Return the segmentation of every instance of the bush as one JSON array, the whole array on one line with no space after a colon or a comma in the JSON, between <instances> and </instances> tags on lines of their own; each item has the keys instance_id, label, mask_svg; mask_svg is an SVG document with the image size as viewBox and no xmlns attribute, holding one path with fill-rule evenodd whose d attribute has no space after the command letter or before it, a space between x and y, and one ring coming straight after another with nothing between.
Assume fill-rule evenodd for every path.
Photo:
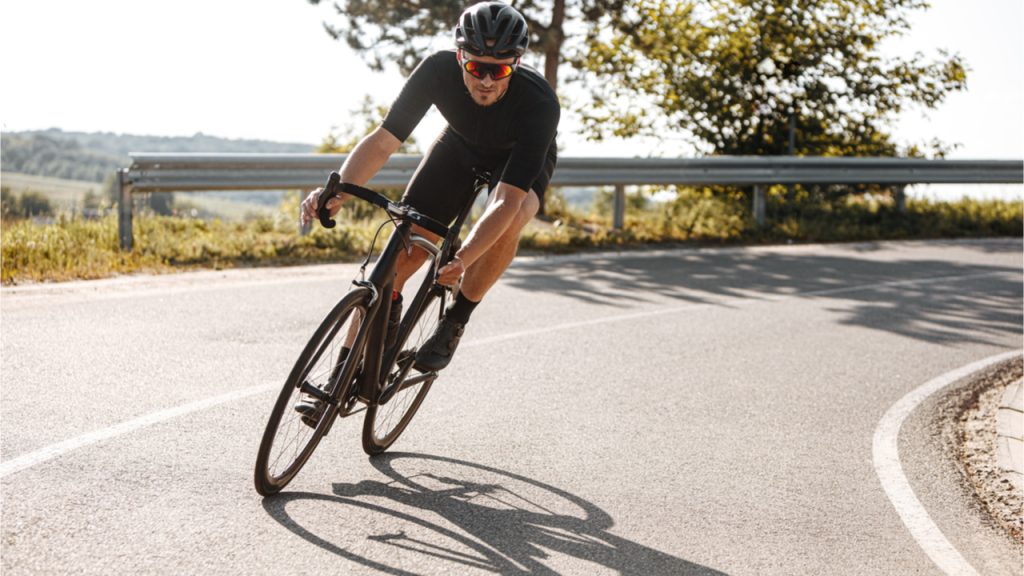
<instances>
[{"instance_id":1,"label":"bush","mask_svg":"<svg viewBox=\"0 0 1024 576\"><path fill-rule=\"evenodd\" d=\"M41 193L27 189L19 196L15 194L7 187L1 187L0 192L0 212L4 219L22 219L36 217L51 216L55 213L53 206L48 198Z\"/></svg>"}]
</instances>

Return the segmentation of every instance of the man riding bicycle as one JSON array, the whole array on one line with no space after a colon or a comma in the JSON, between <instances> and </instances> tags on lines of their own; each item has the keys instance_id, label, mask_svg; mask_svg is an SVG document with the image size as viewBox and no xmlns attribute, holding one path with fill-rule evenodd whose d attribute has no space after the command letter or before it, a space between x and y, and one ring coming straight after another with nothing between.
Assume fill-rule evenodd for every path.
<instances>
[{"instance_id":1,"label":"man riding bicycle","mask_svg":"<svg viewBox=\"0 0 1024 576\"><path fill-rule=\"evenodd\" d=\"M454 29L456 49L440 51L425 58L411 74L380 127L362 139L348 157L340 171L342 181L364 186L399 148L433 104L448 123L423 158L402 199L422 213L444 223L450 223L472 198L476 171L489 172L491 193L486 209L451 262L439 270L438 283L451 286L461 280L461 289L435 331L416 354L415 366L422 371L439 371L449 364L473 310L510 264L517 252L520 232L539 210L557 161L555 136L560 114L559 99L541 74L520 62L530 40L526 21L517 10L501 2L479 2L464 11ZM425 254L403 254L398 263L388 335L394 334L401 315L401 291L406 281L423 263ZM302 203L300 219L304 225L317 218L316 210L321 189L316 189ZM330 200L326 207L334 216L345 197ZM436 241L437 236L416 226L416 233Z\"/></svg>"}]
</instances>

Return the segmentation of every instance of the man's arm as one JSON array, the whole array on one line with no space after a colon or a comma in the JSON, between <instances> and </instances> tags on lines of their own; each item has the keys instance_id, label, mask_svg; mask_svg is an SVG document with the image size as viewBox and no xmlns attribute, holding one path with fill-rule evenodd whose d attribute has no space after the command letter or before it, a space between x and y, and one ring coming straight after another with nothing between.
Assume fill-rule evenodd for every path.
<instances>
[{"instance_id":1,"label":"man's arm","mask_svg":"<svg viewBox=\"0 0 1024 576\"><path fill-rule=\"evenodd\" d=\"M362 139L348 156L340 171L341 181L363 186L381 169L393 153L397 151L401 145L401 141L385 129L379 127ZM322 188L317 188L303 201L300 214L300 222L304 225L317 219L316 209ZM327 202L328 211L332 216L338 212L342 202L348 198L346 194L341 194Z\"/></svg>"},{"instance_id":2,"label":"man's arm","mask_svg":"<svg viewBox=\"0 0 1024 576\"><path fill-rule=\"evenodd\" d=\"M471 230L462 246L451 263L439 270L438 281L444 285L451 285L499 239L516 219L523 204L527 197L528 192L516 186L500 181L494 191L495 198L488 206L485 212Z\"/></svg>"},{"instance_id":3,"label":"man's arm","mask_svg":"<svg viewBox=\"0 0 1024 576\"><path fill-rule=\"evenodd\" d=\"M401 146L402 142L384 128L379 127L361 140L347 158L341 169L341 181L363 186L382 168L387 161Z\"/></svg>"},{"instance_id":4,"label":"man's arm","mask_svg":"<svg viewBox=\"0 0 1024 576\"><path fill-rule=\"evenodd\" d=\"M525 190L501 181L495 188L495 198L470 232L456 256L463 260L467 268L478 259L501 237L516 218L528 193Z\"/></svg>"}]
</instances>

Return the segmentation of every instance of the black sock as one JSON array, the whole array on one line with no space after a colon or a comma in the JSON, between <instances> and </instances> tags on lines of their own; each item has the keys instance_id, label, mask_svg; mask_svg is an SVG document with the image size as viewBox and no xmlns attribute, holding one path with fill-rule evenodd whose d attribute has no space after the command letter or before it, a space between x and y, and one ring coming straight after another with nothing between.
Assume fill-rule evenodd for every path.
<instances>
[{"instance_id":1,"label":"black sock","mask_svg":"<svg viewBox=\"0 0 1024 576\"><path fill-rule=\"evenodd\" d=\"M468 299L460 292L453 303L448 309L446 313L446 317L462 324L466 324L471 314L479 302L474 302Z\"/></svg>"}]
</instances>

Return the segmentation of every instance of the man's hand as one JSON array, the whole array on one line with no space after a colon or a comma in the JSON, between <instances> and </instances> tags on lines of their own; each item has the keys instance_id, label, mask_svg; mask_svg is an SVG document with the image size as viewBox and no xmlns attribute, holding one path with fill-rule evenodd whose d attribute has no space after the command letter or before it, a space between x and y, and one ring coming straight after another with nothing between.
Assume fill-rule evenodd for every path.
<instances>
[{"instance_id":1,"label":"man's hand","mask_svg":"<svg viewBox=\"0 0 1024 576\"><path fill-rule=\"evenodd\" d=\"M300 225L304 227L311 222L318 220L317 209L320 195L324 189L322 188L317 188L309 194L300 206ZM327 207L329 212L332 217L339 211L342 203L340 196L336 196L327 202Z\"/></svg>"},{"instance_id":2,"label":"man's hand","mask_svg":"<svg viewBox=\"0 0 1024 576\"><path fill-rule=\"evenodd\" d=\"M444 286L454 287L460 281L466 270L466 266L461 258L457 256L440 269L437 278L437 282Z\"/></svg>"}]
</instances>

